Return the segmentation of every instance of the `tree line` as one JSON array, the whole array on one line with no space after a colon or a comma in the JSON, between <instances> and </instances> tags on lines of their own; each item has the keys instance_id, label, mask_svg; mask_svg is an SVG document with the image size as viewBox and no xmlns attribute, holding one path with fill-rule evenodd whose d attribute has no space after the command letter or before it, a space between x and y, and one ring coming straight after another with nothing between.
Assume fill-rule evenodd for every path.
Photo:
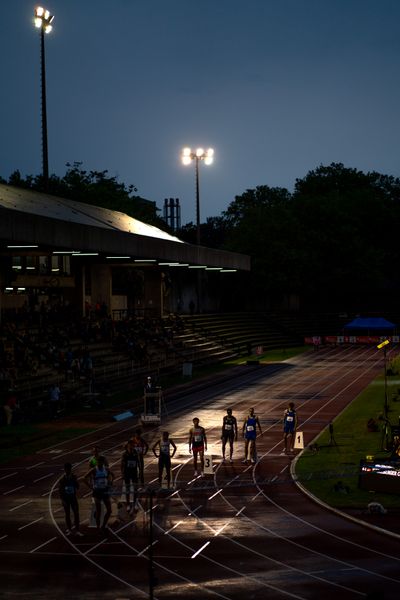
<instances>
[{"instance_id":1,"label":"tree line","mask_svg":"<svg viewBox=\"0 0 400 600\"><path fill-rule=\"evenodd\" d=\"M400 295L398 234L400 221L400 179L374 172L365 173L357 169L345 167L342 163L333 163L328 166L320 166L295 183L293 193L284 188L260 185L237 196L219 216L208 218L201 226L202 245L251 255L252 269L251 274L241 274L224 289L226 298L234 296L237 304L260 309L286 306L289 298L296 298L302 308L321 310L369 311L396 310ZM85 171L80 163L73 163L62 178L53 175L49 180L48 193L117 210L164 229L169 229L159 216L156 204L136 195L137 189L119 182L106 171ZM42 191L41 176L23 178L17 170L8 180L9 184ZM190 222L177 232L178 237L190 243L196 243L196 226Z\"/></svg>"}]
</instances>

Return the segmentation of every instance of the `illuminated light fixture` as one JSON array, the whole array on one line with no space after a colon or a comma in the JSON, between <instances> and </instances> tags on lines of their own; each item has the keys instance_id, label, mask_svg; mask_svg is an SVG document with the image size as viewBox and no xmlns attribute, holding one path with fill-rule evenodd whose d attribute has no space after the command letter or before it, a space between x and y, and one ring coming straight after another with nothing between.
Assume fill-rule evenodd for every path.
<instances>
[{"instance_id":1,"label":"illuminated light fixture","mask_svg":"<svg viewBox=\"0 0 400 600\"><path fill-rule=\"evenodd\" d=\"M34 248L38 248L38 245L7 245L7 248L10 249L17 249Z\"/></svg>"},{"instance_id":2,"label":"illuminated light fixture","mask_svg":"<svg viewBox=\"0 0 400 600\"><path fill-rule=\"evenodd\" d=\"M188 267L189 265L189 263L172 263L171 266L176 267Z\"/></svg>"},{"instance_id":3,"label":"illuminated light fixture","mask_svg":"<svg viewBox=\"0 0 400 600\"><path fill-rule=\"evenodd\" d=\"M173 266L173 263L165 262L161 262L157 264L160 266Z\"/></svg>"},{"instance_id":4,"label":"illuminated light fixture","mask_svg":"<svg viewBox=\"0 0 400 600\"><path fill-rule=\"evenodd\" d=\"M13 291L14 288L12 287L6 287L5 290L6 291L8 292Z\"/></svg>"},{"instance_id":5,"label":"illuminated light fixture","mask_svg":"<svg viewBox=\"0 0 400 600\"><path fill-rule=\"evenodd\" d=\"M137 263L155 263L157 262L156 259L135 259L134 262Z\"/></svg>"},{"instance_id":6,"label":"illuminated light fixture","mask_svg":"<svg viewBox=\"0 0 400 600\"><path fill-rule=\"evenodd\" d=\"M109 259L129 259L132 257L128 256L107 256L104 258Z\"/></svg>"},{"instance_id":7,"label":"illuminated light fixture","mask_svg":"<svg viewBox=\"0 0 400 600\"><path fill-rule=\"evenodd\" d=\"M205 265L191 265L187 268L192 269L205 269L208 267Z\"/></svg>"},{"instance_id":8,"label":"illuminated light fixture","mask_svg":"<svg viewBox=\"0 0 400 600\"><path fill-rule=\"evenodd\" d=\"M70 250L64 250L60 251L53 251L52 255L63 255L74 254L78 253L78 251Z\"/></svg>"},{"instance_id":9,"label":"illuminated light fixture","mask_svg":"<svg viewBox=\"0 0 400 600\"><path fill-rule=\"evenodd\" d=\"M17 270L21 270L22 268L23 267L19 265L16 265L12 266L12 269Z\"/></svg>"},{"instance_id":10,"label":"illuminated light fixture","mask_svg":"<svg viewBox=\"0 0 400 600\"><path fill-rule=\"evenodd\" d=\"M54 15L50 14L50 11L41 6L36 6L34 14L34 26L40 30L40 42L41 76L41 113L42 135L42 156L43 180L45 191L47 191L49 177L48 154L47 123L46 83L45 54L45 34L51 33L52 27L52 23L54 19Z\"/></svg>"},{"instance_id":11,"label":"illuminated light fixture","mask_svg":"<svg viewBox=\"0 0 400 600\"><path fill-rule=\"evenodd\" d=\"M25 291L27 289L24 287L18 287L17 290L19 292Z\"/></svg>"},{"instance_id":12,"label":"illuminated light fixture","mask_svg":"<svg viewBox=\"0 0 400 600\"><path fill-rule=\"evenodd\" d=\"M91 253L89 252L85 253L81 252L75 252L71 254L73 255L71 256L78 256L76 257L85 256L97 256L100 254L96 252Z\"/></svg>"},{"instance_id":13,"label":"illuminated light fixture","mask_svg":"<svg viewBox=\"0 0 400 600\"><path fill-rule=\"evenodd\" d=\"M26 270L34 270L37 268L33 266L28 266L27 265Z\"/></svg>"},{"instance_id":14,"label":"illuminated light fixture","mask_svg":"<svg viewBox=\"0 0 400 600\"><path fill-rule=\"evenodd\" d=\"M51 33L52 28L51 22L52 23L54 19L54 15L50 15L50 11L38 5L35 9L35 15L34 19L35 27L39 29L42 28L45 34Z\"/></svg>"},{"instance_id":15,"label":"illuminated light fixture","mask_svg":"<svg viewBox=\"0 0 400 600\"><path fill-rule=\"evenodd\" d=\"M193 160L195 163L196 191L196 237L197 245L200 245L200 203L199 180L199 161L203 161L207 165L212 165L214 158L214 149L210 148L206 150L200 147L193 151L189 146L182 149L181 157L182 165L189 165Z\"/></svg>"},{"instance_id":16,"label":"illuminated light fixture","mask_svg":"<svg viewBox=\"0 0 400 600\"><path fill-rule=\"evenodd\" d=\"M223 269L220 267L206 267L206 270L211 271L220 271Z\"/></svg>"},{"instance_id":17,"label":"illuminated light fixture","mask_svg":"<svg viewBox=\"0 0 400 600\"><path fill-rule=\"evenodd\" d=\"M224 273L237 272L237 269L221 269L221 271L219 272Z\"/></svg>"},{"instance_id":18,"label":"illuminated light fixture","mask_svg":"<svg viewBox=\"0 0 400 600\"><path fill-rule=\"evenodd\" d=\"M51 271L54 272L59 272L60 269L58 268L52 268Z\"/></svg>"}]
</instances>

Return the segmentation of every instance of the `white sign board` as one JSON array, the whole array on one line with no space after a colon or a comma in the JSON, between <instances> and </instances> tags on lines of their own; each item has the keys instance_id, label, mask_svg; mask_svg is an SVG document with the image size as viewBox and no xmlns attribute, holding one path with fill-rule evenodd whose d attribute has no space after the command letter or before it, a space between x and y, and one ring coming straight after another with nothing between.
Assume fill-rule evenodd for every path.
<instances>
[{"instance_id":1,"label":"white sign board","mask_svg":"<svg viewBox=\"0 0 400 600\"><path fill-rule=\"evenodd\" d=\"M205 454L204 457L204 473L213 475L214 473L212 459L212 455L210 454Z\"/></svg>"},{"instance_id":2,"label":"white sign board","mask_svg":"<svg viewBox=\"0 0 400 600\"><path fill-rule=\"evenodd\" d=\"M296 431L294 443L294 448L297 449L304 449L304 445L303 432L301 431Z\"/></svg>"}]
</instances>

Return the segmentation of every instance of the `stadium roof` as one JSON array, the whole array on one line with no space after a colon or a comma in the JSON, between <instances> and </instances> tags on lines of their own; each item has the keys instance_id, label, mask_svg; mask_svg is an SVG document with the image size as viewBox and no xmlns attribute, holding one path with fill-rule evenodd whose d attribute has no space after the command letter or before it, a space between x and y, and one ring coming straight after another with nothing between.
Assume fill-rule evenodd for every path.
<instances>
[{"instance_id":1,"label":"stadium roof","mask_svg":"<svg viewBox=\"0 0 400 600\"><path fill-rule=\"evenodd\" d=\"M153 259L231 269L250 270L250 256L188 244L154 226L148 225L123 213L42 193L0 184L0 240L3 240L3 251L7 245L34 244L47 249L69 250L115 254L125 253L133 258Z\"/></svg>"}]
</instances>

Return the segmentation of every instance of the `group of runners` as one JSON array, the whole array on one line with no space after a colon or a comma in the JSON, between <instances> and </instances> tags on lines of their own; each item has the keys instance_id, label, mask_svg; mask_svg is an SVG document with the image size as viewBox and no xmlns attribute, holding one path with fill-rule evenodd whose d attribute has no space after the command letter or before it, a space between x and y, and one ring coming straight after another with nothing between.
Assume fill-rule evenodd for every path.
<instances>
[{"instance_id":1,"label":"group of runners","mask_svg":"<svg viewBox=\"0 0 400 600\"><path fill-rule=\"evenodd\" d=\"M97 529L105 531L112 511L111 496L115 475L109 467L106 457L101 454L99 448L95 445L89 463L89 469L82 479L92 491L92 496L95 507L94 514ZM142 436L142 431L138 428L124 446L120 463L120 470L124 485L124 491L127 513L139 508L137 500L138 493L144 486L144 456L149 452L149 445ZM78 497L79 483L70 463L65 463L63 476L59 482L59 493L64 508L67 536L74 530L75 535L81 536ZM171 485L171 461L178 449L168 431L163 431L161 437L153 445L151 449L158 462L158 480L160 487L165 480L168 489ZM200 425L199 419L195 416L188 438L189 453L193 453L194 476L204 475L204 454L207 450L207 437L205 428ZM252 407L242 424L242 433L244 440L244 463L257 463L256 439L257 431L262 435L260 420ZM238 440L238 426L236 417L232 414L232 409L228 408L223 418L221 435L222 447L222 463L227 461L227 448L229 452L229 462L233 463L234 442ZM297 424L297 414L292 401L284 412L283 427L284 454L292 451ZM74 524L72 527L71 512L74 517Z\"/></svg>"}]
</instances>

